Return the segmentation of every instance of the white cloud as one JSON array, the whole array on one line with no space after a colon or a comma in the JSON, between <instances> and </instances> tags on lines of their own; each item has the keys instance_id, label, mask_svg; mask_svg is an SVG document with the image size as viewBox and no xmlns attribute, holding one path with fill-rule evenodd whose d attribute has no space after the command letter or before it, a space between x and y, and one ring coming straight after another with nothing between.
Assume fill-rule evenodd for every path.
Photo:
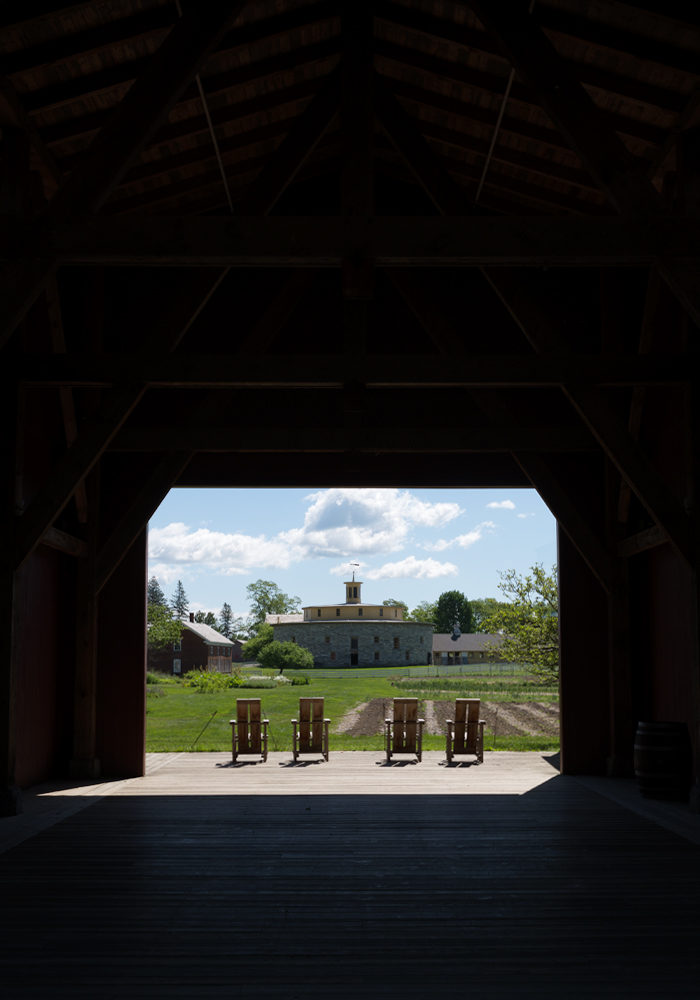
<instances>
[{"instance_id":1,"label":"white cloud","mask_svg":"<svg viewBox=\"0 0 700 1000\"><path fill-rule=\"evenodd\" d=\"M493 501L487 504L486 507L492 509L501 509L514 510L516 506L514 502L510 500L505 500L501 501Z\"/></svg>"},{"instance_id":2,"label":"white cloud","mask_svg":"<svg viewBox=\"0 0 700 1000\"><path fill-rule=\"evenodd\" d=\"M389 562L376 569L365 571L364 576L369 580L409 578L414 579L434 579L445 576L458 574L458 566L448 562L442 563L430 558L420 560L411 555L405 559L397 562Z\"/></svg>"},{"instance_id":3,"label":"white cloud","mask_svg":"<svg viewBox=\"0 0 700 1000\"><path fill-rule=\"evenodd\" d=\"M532 513L519 513L515 516L520 519L526 519L537 516L535 514L531 512Z\"/></svg>"},{"instance_id":4,"label":"white cloud","mask_svg":"<svg viewBox=\"0 0 700 1000\"><path fill-rule=\"evenodd\" d=\"M468 548L483 538L484 534L489 534L497 527L494 521L484 521L477 525L470 531L455 537L449 540L441 539L433 543L427 543L422 547L429 551L440 552L453 547Z\"/></svg>"},{"instance_id":5,"label":"white cloud","mask_svg":"<svg viewBox=\"0 0 700 1000\"><path fill-rule=\"evenodd\" d=\"M339 489L335 488L308 495L311 504L306 513L303 527L281 533L279 538L303 550L306 556L350 556L359 554L400 551L406 545L412 526L435 527L448 523L463 512L457 503L432 503L419 500L409 492L396 489Z\"/></svg>"},{"instance_id":6,"label":"white cloud","mask_svg":"<svg viewBox=\"0 0 700 1000\"><path fill-rule=\"evenodd\" d=\"M150 573L166 580L176 578L183 568L213 568L226 575L246 574L252 567L266 567L287 568L299 555L294 546L277 538L268 539L264 535L256 536L214 531L204 528L193 529L181 522L173 522L163 528L152 529L149 533L149 558L156 563L160 572L156 572L156 565L151 568Z\"/></svg>"},{"instance_id":7,"label":"white cloud","mask_svg":"<svg viewBox=\"0 0 700 1000\"><path fill-rule=\"evenodd\" d=\"M459 504L451 502L430 503L420 500L408 491L393 489L330 489L307 495L308 506L302 526L268 536L216 531L204 526L194 528L182 522L172 522L164 527L151 529L149 536L150 573L167 584L173 583L187 572L208 571L228 576L248 574L252 570L270 568L285 569L304 559L323 556L352 558L362 554L399 552L404 548L414 527L436 527L446 524L462 514Z\"/></svg>"}]
</instances>

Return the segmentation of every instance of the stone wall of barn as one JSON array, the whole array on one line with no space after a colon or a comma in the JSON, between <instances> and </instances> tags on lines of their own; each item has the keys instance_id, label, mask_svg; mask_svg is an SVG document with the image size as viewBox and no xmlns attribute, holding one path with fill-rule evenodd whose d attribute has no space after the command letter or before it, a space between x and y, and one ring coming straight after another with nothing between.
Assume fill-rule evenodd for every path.
<instances>
[{"instance_id":1,"label":"stone wall of barn","mask_svg":"<svg viewBox=\"0 0 700 1000\"><path fill-rule=\"evenodd\" d=\"M387 666L399 666L425 664L429 663L432 643L432 627L423 623L398 621L328 621L272 625L276 641L293 641L311 651L316 667Z\"/></svg>"}]
</instances>

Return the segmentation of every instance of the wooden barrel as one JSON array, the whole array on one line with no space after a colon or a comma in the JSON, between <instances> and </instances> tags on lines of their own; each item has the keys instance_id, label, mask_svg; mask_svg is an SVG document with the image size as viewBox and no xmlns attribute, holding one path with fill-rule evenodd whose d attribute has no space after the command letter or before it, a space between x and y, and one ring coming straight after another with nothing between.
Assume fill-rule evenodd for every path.
<instances>
[{"instance_id":1,"label":"wooden barrel","mask_svg":"<svg viewBox=\"0 0 700 1000\"><path fill-rule=\"evenodd\" d=\"M640 721L637 728L634 747L634 768L642 796L647 798L684 801L689 797L692 773L692 758L690 741L686 724L675 722L648 722Z\"/></svg>"}]
</instances>

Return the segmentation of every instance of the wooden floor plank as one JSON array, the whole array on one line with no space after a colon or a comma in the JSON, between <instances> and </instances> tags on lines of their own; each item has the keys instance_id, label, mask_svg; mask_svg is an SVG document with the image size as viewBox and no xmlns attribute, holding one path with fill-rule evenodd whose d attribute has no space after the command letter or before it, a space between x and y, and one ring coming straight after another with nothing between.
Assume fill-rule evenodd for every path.
<instances>
[{"instance_id":1,"label":"wooden floor plank","mask_svg":"<svg viewBox=\"0 0 700 1000\"><path fill-rule=\"evenodd\" d=\"M379 753L331 753L330 762L303 761L292 767L289 754L272 753L267 762L231 765L230 754L150 755L146 778L81 787L47 787L28 799L28 817L37 819L35 834L8 840L1 856L3 997L185 997L398 997L477 988L492 997L697 997L700 968L696 945L700 914L700 849L697 844L632 811L583 781L562 776L539 754L487 754L484 765L445 767L443 754L427 752L421 765L407 760L387 766Z\"/></svg>"}]
</instances>

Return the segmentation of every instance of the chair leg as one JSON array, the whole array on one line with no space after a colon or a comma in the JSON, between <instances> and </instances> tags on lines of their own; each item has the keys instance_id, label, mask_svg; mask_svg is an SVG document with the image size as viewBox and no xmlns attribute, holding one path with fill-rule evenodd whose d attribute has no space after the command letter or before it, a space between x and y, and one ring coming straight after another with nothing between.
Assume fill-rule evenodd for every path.
<instances>
[{"instance_id":1,"label":"chair leg","mask_svg":"<svg viewBox=\"0 0 700 1000\"><path fill-rule=\"evenodd\" d=\"M423 720L418 720L417 735L417 756L418 762L422 762L422 736Z\"/></svg>"},{"instance_id":2,"label":"chair leg","mask_svg":"<svg viewBox=\"0 0 700 1000\"><path fill-rule=\"evenodd\" d=\"M386 758L388 763L391 759L392 755L391 748L391 720L385 720L386 730Z\"/></svg>"}]
</instances>

